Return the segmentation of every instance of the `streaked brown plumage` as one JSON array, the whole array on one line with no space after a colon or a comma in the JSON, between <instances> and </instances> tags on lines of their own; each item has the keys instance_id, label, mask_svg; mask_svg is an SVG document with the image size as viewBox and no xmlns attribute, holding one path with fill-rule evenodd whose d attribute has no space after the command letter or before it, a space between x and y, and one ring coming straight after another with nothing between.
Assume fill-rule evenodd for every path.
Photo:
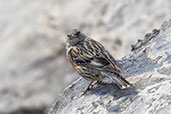
<instances>
[{"instance_id":1,"label":"streaked brown plumage","mask_svg":"<svg viewBox=\"0 0 171 114\"><path fill-rule=\"evenodd\" d=\"M103 45L96 41L88 37L76 29L74 29L66 36L68 36L67 45L66 50L67 48L66 56L67 54L68 59L74 68L82 77L91 82L88 87L84 92L84 94L85 94L93 83L94 81L98 81L95 83L99 83L102 78L106 77L110 78L122 89L126 88L131 87L131 84L123 78L122 77L120 74L122 71L121 67L116 63L116 61L109 52L105 49Z\"/></svg>"}]
</instances>

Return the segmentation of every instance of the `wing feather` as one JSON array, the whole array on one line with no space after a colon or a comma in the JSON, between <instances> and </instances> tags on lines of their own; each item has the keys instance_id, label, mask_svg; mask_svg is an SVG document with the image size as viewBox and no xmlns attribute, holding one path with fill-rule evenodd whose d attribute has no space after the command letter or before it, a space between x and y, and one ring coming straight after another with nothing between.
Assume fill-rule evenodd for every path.
<instances>
[{"instance_id":1,"label":"wing feather","mask_svg":"<svg viewBox=\"0 0 171 114\"><path fill-rule=\"evenodd\" d=\"M88 67L94 69L101 70L101 71L103 70L119 73L123 72L122 71L121 67L118 65L116 61L112 56L103 46L103 45L96 41L92 39L88 38L84 41L83 45L75 46L72 51L74 52L72 53L75 53L73 57L72 55L73 60L76 64L83 65L81 66Z\"/></svg>"}]
</instances>

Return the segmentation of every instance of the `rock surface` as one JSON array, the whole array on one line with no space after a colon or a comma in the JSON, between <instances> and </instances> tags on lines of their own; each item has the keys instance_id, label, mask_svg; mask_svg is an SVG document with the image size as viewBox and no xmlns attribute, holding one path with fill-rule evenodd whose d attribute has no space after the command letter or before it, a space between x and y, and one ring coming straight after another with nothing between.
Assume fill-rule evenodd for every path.
<instances>
[{"instance_id":1,"label":"rock surface","mask_svg":"<svg viewBox=\"0 0 171 114\"><path fill-rule=\"evenodd\" d=\"M78 76L71 67L67 61L65 55L65 49L66 33L73 28L77 28L79 29L89 36L103 43L108 50L113 54L115 58L120 58L127 54L131 49L130 45L134 43L137 38L141 39L141 36L151 29L156 28L165 20L171 17L171 0L123 0L125 1L117 0L62 0L0 0L0 53L0 114L35 114L33 113L40 114L45 113L47 108L53 100L63 89L67 85L77 78Z\"/></svg>"},{"instance_id":2,"label":"rock surface","mask_svg":"<svg viewBox=\"0 0 171 114\"><path fill-rule=\"evenodd\" d=\"M105 80L104 84L96 86L94 90L90 91L85 95L82 96L81 93L85 88L87 86L88 82L81 78L76 81L71 85L65 89L65 91L61 94L60 98L56 99L49 112L49 114L170 114L171 112L171 52L171 20L165 23L161 26L160 30L153 30L153 32L146 35L143 41L138 41L136 45L133 46L134 48L132 53L119 62L122 66L124 70L122 75L134 85L134 88L127 89L123 90L119 89L115 84L110 82L109 80Z\"/></svg>"}]
</instances>

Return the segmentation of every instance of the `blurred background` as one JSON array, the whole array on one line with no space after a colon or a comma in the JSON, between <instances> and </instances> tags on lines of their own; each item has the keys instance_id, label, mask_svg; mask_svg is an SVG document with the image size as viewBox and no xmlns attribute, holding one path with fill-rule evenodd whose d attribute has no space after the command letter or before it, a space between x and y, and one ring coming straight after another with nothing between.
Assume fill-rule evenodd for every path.
<instances>
[{"instance_id":1,"label":"blurred background","mask_svg":"<svg viewBox=\"0 0 171 114\"><path fill-rule=\"evenodd\" d=\"M65 55L66 35L71 29L76 28L80 30L85 34L94 39L102 43L112 54L117 60L129 54L131 48L131 44L135 44L138 39L142 39L145 34L155 28L159 28L162 22L171 18L171 0L83 0L85 1L77 0L0 0L0 75L0 114L40 114L47 113L54 99L58 97L65 87L70 84L79 77L77 73L76 74L68 62Z\"/></svg>"}]
</instances>

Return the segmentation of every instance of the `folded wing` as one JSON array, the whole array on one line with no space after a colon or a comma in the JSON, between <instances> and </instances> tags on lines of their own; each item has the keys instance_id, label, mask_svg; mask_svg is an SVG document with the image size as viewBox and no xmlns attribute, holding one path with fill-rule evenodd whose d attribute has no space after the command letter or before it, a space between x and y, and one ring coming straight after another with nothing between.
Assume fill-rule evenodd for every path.
<instances>
[{"instance_id":1,"label":"folded wing","mask_svg":"<svg viewBox=\"0 0 171 114\"><path fill-rule=\"evenodd\" d=\"M91 69L94 69L102 71L108 71L112 72L121 73L122 71L121 67L117 64L115 60L109 52L99 43L98 42L88 38L86 40L85 38L84 44L81 46L76 46L70 51L70 55L71 55L73 60L75 63L85 67L87 67Z\"/></svg>"}]
</instances>

